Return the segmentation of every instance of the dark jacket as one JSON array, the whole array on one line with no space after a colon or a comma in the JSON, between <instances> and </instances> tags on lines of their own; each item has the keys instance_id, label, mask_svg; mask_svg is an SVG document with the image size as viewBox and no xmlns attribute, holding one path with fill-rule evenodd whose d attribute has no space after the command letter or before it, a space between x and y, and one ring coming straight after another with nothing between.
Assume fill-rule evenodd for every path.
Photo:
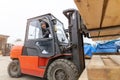
<instances>
[{"instance_id":1,"label":"dark jacket","mask_svg":"<svg viewBox=\"0 0 120 80\"><path fill-rule=\"evenodd\" d=\"M44 29L42 27L43 38L49 38L49 36L50 32L48 28Z\"/></svg>"}]
</instances>

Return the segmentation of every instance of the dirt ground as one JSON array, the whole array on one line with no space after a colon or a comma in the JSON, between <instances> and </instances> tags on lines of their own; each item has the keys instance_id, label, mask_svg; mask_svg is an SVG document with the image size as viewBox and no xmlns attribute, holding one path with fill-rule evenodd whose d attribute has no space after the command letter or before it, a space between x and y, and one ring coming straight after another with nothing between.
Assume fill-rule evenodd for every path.
<instances>
[{"instance_id":1,"label":"dirt ground","mask_svg":"<svg viewBox=\"0 0 120 80\"><path fill-rule=\"evenodd\" d=\"M1 56L0 54L0 80L44 80L38 77L27 75L23 75L22 77L18 78L12 78L8 75L7 70L8 65L10 62L11 61L9 56ZM80 78L79 80L81 80ZM84 80L83 78L82 80ZM87 80L86 78L85 80ZM88 62L87 61L87 63L88 63Z\"/></svg>"}]
</instances>

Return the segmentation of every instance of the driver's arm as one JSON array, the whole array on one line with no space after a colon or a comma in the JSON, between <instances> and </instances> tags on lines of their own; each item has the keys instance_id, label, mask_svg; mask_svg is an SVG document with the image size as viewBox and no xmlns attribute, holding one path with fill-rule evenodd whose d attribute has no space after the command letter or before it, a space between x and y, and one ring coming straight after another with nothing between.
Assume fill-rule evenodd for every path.
<instances>
[{"instance_id":1,"label":"driver's arm","mask_svg":"<svg viewBox=\"0 0 120 80\"><path fill-rule=\"evenodd\" d=\"M43 38L49 38L50 31L48 30L50 29L46 29L46 31L43 36Z\"/></svg>"}]
</instances>

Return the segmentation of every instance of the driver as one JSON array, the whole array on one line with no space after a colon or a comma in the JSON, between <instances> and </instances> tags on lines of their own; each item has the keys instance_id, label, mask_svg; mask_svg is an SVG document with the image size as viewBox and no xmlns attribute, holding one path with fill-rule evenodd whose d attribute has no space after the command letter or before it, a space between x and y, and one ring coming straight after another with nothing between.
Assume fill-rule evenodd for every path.
<instances>
[{"instance_id":1,"label":"driver","mask_svg":"<svg viewBox=\"0 0 120 80\"><path fill-rule=\"evenodd\" d=\"M42 31L43 35L43 38L49 38L49 36L50 32L48 28L50 26L44 21L42 21L41 24Z\"/></svg>"}]
</instances>

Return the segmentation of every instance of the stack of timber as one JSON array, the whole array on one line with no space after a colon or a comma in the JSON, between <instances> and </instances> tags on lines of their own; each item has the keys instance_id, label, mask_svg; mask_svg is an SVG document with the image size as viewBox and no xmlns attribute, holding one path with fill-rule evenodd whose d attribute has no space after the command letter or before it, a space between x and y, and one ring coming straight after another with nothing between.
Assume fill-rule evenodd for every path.
<instances>
[{"instance_id":1,"label":"stack of timber","mask_svg":"<svg viewBox=\"0 0 120 80\"><path fill-rule=\"evenodd\" d=\"M83 20L85 25L86 25L87 28L89 33L90 33L91 38L94 40L108 40L115 39L120 37L120 0L74 0L76 5Z\"/></svg>"},{"instance_id":2,"label":"stack of timber","mask_svg":"<svg viewBox=\"0 0 120 80\"><path fill-rule=\"evenodd\" d=\"M92 58L92 59L87 67L88 79L89 80L120 80L120 55L105 55L107 56L100 55L102 56L98 55L94 55Z\"/></svg>"}]
</instances>

